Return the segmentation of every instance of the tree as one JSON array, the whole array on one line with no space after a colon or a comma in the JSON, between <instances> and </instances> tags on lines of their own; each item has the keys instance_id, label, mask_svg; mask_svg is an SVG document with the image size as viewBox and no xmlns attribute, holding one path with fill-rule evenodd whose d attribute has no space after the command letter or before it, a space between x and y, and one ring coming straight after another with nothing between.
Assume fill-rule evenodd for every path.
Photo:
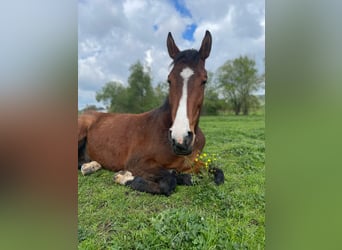
<instances>
[{"instance_id":1,"label":"tree","mask_svg":"<svg viewBox=\"0 0 342 250\"><path fill-rule=\"evenodd\" d=\"M117 82L109 82L105 84L105 85L100 91L96 93L96 99L98 102L103 101L106 106L107 110L110 112L116 112L121 113L128 112L127 90L121 83Z\"/></svg>"},{"instance_id":2,"label":"tree","mask_svg":"<svg viewBox=\"0 0 342 250\"><path fill-rule=\"evenodd\" d=\"M130 108L130 112L135 113L139 113L150 110L156 106L158 101L155 96L151 82L150 69L145 70L142 64L138 61L137 63L133 64L130 68L131 73L128 79L128 85L127 92L128 96L127 96Z\"/></svg>"},{"instance_id":3,"label":"tree","mask_svg":"<svg viewBox=\"0 0 342 250\"><path fill-rule=\"evenodd\" d=\"M150 110L155 107L159 104L153 88L151 84L151 78L149 69L144 69L143 65L139 61L130 67L130 75L128 79L128 86L124 87L121 83L117 82L110 82L106 83L104 87L100 91L96 93L96 99L98 102L102 101L106 106L109 112L130 113L139 113Z\"/></svg>"},{"instance_id":4,"label":"tree","mask_svg":"<svg viewBox=\"0 0 342 250\"><path fill-rule=\"evenodd\" d=\"M168 83L166 82L161 82L155 87L154 92L155 90L155 96L157 101L159 105L164 103L165 100L168 95L169 87Z\"/></svg>"},{"instance_id":5,"label":"tree","mask_svg":"<svg viewBox=\"0 0 342 250\"><path fill-rule=\"evenodd\" d=\"M259 76L257 72L255 60L251 59L246 56L241 56L233 60L229 60L221 66L218 70L218 81L221 88L223 94L227 101L231 106L237 116L242 110L244 115L248 115L250 109L253 105L257 105L257 100L252 93L258 89L263 80L263 75Z\"/></svg>"},{"instance_id":6,"label":"tree","mask_svg":"<svg viewBox=\"0 0 342 250\"><path fill-rule=\"evenodd\" d=\"M80 113L82 113L88 111L101 111L105 109L102 107L96 107L98 106L91 104L93 105L86 105L86 107L81 110L80 109Z\"/></svg>"},{"instance_id":7,"label":"tree","mask_svg":"<svg viewBox=\"0 0 342 250\"><path fill-rule=\"evenodd\" d=\"M214 75L212 72L208 72L208 77L207 81L205 85L205 91L204 100L202 108L202 114L205 115L217 115L220 109L222 109L223 105L223 101L219 98L218 89L213 80Z\"/></svg>"}]
</instances>

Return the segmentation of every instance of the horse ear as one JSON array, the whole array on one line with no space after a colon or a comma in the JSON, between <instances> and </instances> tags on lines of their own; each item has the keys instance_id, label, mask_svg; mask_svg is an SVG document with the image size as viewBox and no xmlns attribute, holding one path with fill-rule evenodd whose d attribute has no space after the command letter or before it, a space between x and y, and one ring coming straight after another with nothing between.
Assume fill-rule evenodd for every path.
<instances>
[{"instance_id":1,"label":"horse ear","mask_svg":"<svg viewBox=\"0 0 342 250\"><path fill-rule=\"evenodd\" d=\"M199 51L201 59L204 60L209 56L211 50L212 40L211 33L207 30L203 39L200 50Z\"/></svg>"},{"instance_id":2,"label":"horse ear","mask_svg":"<svg viewBox=\"0 0 342 250\"><path fill-rule=\"evenodd\" d=\"M168 33L167 42L167 46L169 55L173 60L176 56L180 51L175 43L173 38L171 34L171 32Z\"/></svg>"}]
</instances>

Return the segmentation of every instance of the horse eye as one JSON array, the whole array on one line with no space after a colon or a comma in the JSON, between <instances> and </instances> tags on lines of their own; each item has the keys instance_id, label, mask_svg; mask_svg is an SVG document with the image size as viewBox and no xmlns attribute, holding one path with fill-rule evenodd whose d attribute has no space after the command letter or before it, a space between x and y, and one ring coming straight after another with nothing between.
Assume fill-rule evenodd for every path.
<instances>
[{"instance_id":1,"label":"horse eye","mask_svg":"<svg viewBox=\"0 0 342 250\"><path fill-rule=\"evenodd\" d=\"M167 81L170 86L171 82L170 79L169 81L168 79Z\"/></svg>"},{"instance_id":2,"label":"horse eye","mask_svg":"<svg viewBox=\"0 0 342 250\"><path fill-rule=\"evenodd\" d=\"M207 82L207 80L205 80L201 82L203 83L201 84L205 85Z\"/></svg>"}]
</instances>

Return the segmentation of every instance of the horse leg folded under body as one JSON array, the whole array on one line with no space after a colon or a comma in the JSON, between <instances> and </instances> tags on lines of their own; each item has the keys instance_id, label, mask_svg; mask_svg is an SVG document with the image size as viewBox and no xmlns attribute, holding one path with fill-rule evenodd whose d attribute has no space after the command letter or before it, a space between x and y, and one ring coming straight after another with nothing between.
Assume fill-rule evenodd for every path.
<instances>
[{"instance_id":1,"label":"horse leg folded under body","mask_svg":"<svg viewBox=\"0 0 342 250\"><path fill-rule=\"evenodd\" d=\"M191 174L178 173L164 169L159 169L158 173L153 177L150 174L145 176L133 176L132 172L126 170L117 172L114 176L114 181L119 184L129 186L133 189L138 191L145 192L153 194L160 194L168 196L175 190L177 184L180 185L192 185ZM224 175L222 170L218 168L214 168L210 170L214 177L214 182L219 185L224 183Z\"/></svg>"},{"instance_id":2,"label":"horse leg folded under body","mask_svg":"<svg viewBox=\"0 0 342 250\"><path fill-rule=\"evenodd\" d=\"M91 161L86 151L87 143L87 139L88 138L84 137L80 139L79 138L78 145L78 169L80 170L82 166L86 163L90 162Z\"/></svg>"},{"instance_id":3,"label":"horse leg folded under body","mask_svg":"<svg viewBox=\"0 0 342 250\"><path fill-rule=\"evenodd\" d=\"M151 178L150 174L148 178L141 176L133 176L130 171L120 171L114 175L114 181L120 184L129 186L133 189L138 191L145 192L153 194L160 194L168 196L175 190L177 183L177 178L175 173L171 173L168 171L163 169L159 169L155 176Z\"/></svg>"},{"instance_id":4,"label":"horse leg folded under body","mask_svg":"<svg viewBox=\"0 0 342 250\"><path fill-rule=\"evenodd\" d=\"M190 186L193 185L191 175L189 174L180 173L176 174L176 176L177 184L180 185Z\"/></svg>"},{"instance_id":5,"label":"horse leg folded under body","mask_svg":"<svg viewBox=\"0 0 342 250\"><path fill-rule=\"evenodd\" d=\"M88 175L93 173L97 171L103 167L99 164L99 163L95 161L90 161L92 162L82 164L81 169L82 174L84 175Z\"/></svg>"}]
</instances>

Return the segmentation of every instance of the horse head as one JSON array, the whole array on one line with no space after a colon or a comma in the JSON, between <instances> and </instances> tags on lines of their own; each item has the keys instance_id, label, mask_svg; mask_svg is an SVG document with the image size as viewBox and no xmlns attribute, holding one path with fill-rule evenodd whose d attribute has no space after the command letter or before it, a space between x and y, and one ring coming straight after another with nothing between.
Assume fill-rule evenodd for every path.
<instances>
[{"instance_id":1,"label":"horse head","mask_svg":"<svg viewBox=\"0 0 342 250\"><path fill-rule=\"evenodd\" d=\"M168 76L169 90L169 102L171 110L172 125L169 130L169 135L174 153L181 155L191 155L196 135L196 131L199 121L200 113L204 97L204 90L207 79L207 73L205 67L205 60L210 55L212 40L210 32L206 31L205 35L202 41L201 47L198 51L193 49L180 51L175 43L171 33L168 34L167 41L167 46L169 55L173 60L173 67Z\"/></svg>"}]
</instances>

